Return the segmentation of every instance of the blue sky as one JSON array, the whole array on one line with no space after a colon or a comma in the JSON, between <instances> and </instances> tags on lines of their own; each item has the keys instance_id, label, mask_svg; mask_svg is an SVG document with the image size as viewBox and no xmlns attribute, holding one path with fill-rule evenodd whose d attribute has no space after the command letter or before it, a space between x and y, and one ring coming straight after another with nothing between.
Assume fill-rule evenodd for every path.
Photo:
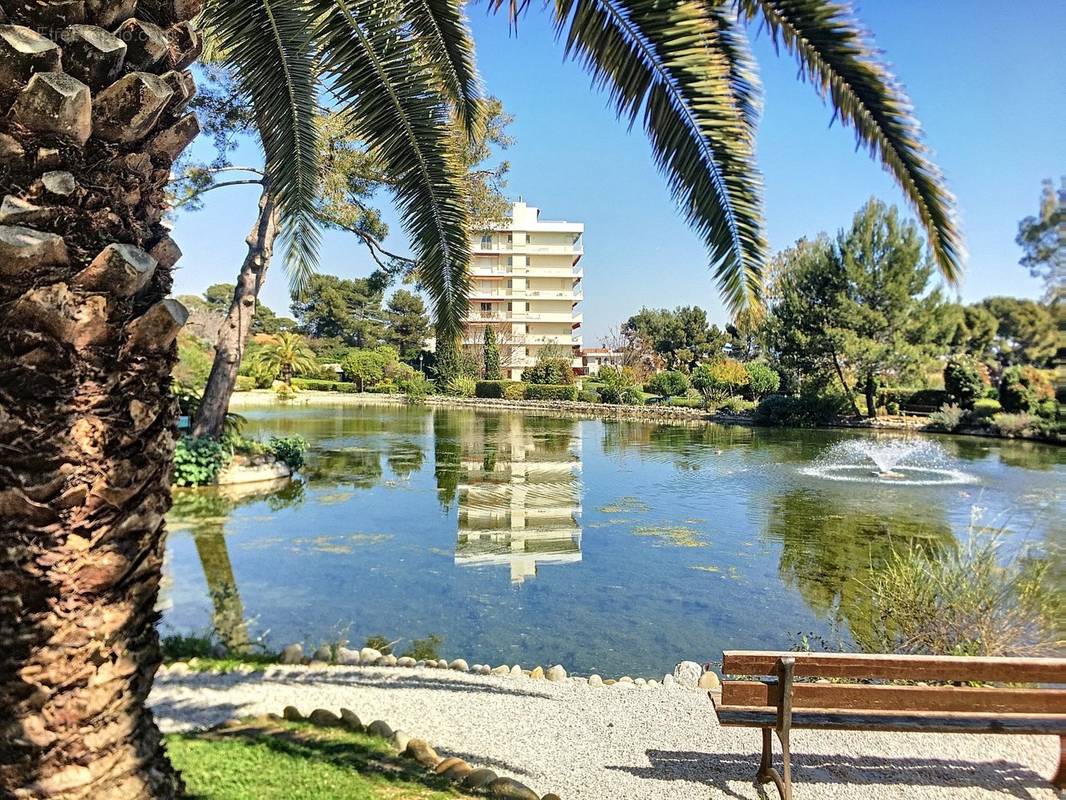
<instances>
[{"instance_id":1,"label":"blue sky","mask_svg":"<svg viewBox=\"0 0 1066 800\"><path fill-rule=\"evenodd\" d=\"M1066 4L1056 0L1028 0L1016 3L964 0L884 0L860 5L858 13L911 96L933 152L957 198L969 257L960 297L967 302L1000 293L1037 298L1041 287L1020 267L1014 238L1019 219L1036 211L1041 180L1066 174L1066 63L1061 50L1066 23ZM504 17L487 15L482 5L470 9L480 68L487 87L517 119L511 130L518 142L504 155L512 164L508 193L542 209L542 217L586 223L584 330L586 346L595 345L604 332L644 306L702 305L719 324L727 319L708 271L704 247L678 216L639 126L630 132L618 122L578 65L566 62L537 3L512 36ZM871 194L902 205L902 196L880 167L856 149L851 131L829 124L831 113L808 85L797 83L795 62L775 53L764 35L753 42L763 83L765 104L757 152L765 183L767 233L773 250L783 248L802 236L840 229ZM233 188L210 193L205 210L177 215L174 234L185 254L176 277L175 293L196 293L212 282L233 282L245 249L243 241L255 214L255 189ZM369 274L373 263L353 238L330 234L322 250L321 271L348 277ZM262 299L278 313L288 313L287 282L279 258L268 278ZM391 229L389 246L405 251L407 244L387 196L380 197ZM236 159L256 160L255 148L247 146Z\"/></svg>"}]
</instances>

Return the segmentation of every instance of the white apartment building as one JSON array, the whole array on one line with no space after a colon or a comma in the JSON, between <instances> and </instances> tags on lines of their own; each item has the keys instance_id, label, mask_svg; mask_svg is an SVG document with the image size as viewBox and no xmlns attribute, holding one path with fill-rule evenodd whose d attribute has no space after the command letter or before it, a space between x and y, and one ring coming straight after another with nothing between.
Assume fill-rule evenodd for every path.
<instances>
[{"instance_id":1,"label":"white apartment building","mask_svg":"<svg viewBox=\"0 0 1066 800\"><path fill-rule=\"evenodd\" d=\"M582 298L582 271L577 265L583 254L583 223L540 220L540 209L518 202L513 204L509 223L475 238L472 249L470 308L463 345L474 347L482 345L485 325L492 325L497 331L504 375L515 380L520 379L523 369L536 363L538 354L545 345L556 345L571 354L574 368L581 370L583 363L580 355L582 315L575 309Z\"/></svg>"}]
</instances>

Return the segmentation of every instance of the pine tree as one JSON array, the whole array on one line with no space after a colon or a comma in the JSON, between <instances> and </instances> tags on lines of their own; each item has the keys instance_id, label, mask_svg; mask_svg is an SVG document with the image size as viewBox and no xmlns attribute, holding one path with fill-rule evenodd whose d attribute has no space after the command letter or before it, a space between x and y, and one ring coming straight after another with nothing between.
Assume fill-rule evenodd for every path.
<instances>
[{"instance_id":1,"label":"pine tree","mask_svg":"<svg viewBox=\"0 0 1066 800\"><path fill-rule=\"evenodd\" d=\"M492 326L486 326L484 334L484 379L488 381L495 381L502 380L501 362L500 351L495 331Z\"/></svg>"}]
</instances>

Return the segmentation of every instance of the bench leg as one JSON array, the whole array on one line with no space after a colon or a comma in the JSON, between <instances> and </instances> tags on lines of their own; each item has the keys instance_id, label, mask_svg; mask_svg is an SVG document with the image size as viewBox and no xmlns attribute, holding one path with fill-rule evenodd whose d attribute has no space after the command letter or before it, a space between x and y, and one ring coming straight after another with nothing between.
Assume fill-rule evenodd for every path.
<instances>
[{"instance_id":1,"label":"bench leg","mask_svg":"<svg viewBox=\"0 0 1066 800\"><path fill-rule=\"evenodd\" d=\"M1052 785L1056 788L1061 790L1066 789L1066 735L1060 735L1060 758L1056 774L1051 779Z\"/></svg>"},{"instance_id":2,"label":"bench leg","mask_svg":"<svg viewBox=\"0 0 1066 800\"><path fill-rule=\"evenodd\" d=\"M773 757L772 736L773 728L762 728L762 754L757 779L758 784L773 783L778 790L781 800L792 800L789 751L787 732L782 739L782 748L783 776L773 767L772 762Z\"/></svg>"}]
</instances>

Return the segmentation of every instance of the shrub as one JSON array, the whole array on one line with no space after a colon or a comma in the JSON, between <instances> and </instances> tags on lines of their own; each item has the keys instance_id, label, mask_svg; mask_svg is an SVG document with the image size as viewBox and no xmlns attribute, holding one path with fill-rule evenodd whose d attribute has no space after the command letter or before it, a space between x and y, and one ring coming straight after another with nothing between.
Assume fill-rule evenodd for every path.
<instances>
[{"instance_id":1,"label":"shrub","mask_svg":"<svg viewBox=\"0 0 1066 800\"><path fill-rule=\"evenodd\" d=\"M719 399L736 393L740 389L749 385L750 379L748 372L744 365L738 361L726 358L707 364L701 364L693 372L691 381L693 386L709 399Z\"/></svg>"},{"instance_id":2,"label":"shrub","mask_svg":"<svg viewBox=\"0 0 1066 800\"><path fill-rule=\"evenodd\" d=\"M1007 437L1021 436L1027 433L1033 425L1034 419L1030 414L1024 413L997 413L992 418L992 425L1000 435Z\"/></svg>"},{"instance_id":3,"label":"shrub","mask_svg":"<svg viewBox=\"0 0 1066 800\"><path fill-rule=\"evenodd\" d=\"M602 384L597 391L603 403L633 405L642 403L642 399L635 387L636 379L634 372L629 368L620 368L610 365L601 368L598 376Z\"/></svg>"},{"instance_id":4,"label":"shrub","mask_svg":"<svg viewBox=\"0 0 1066 800\"><path fill-rule=\"evenodd\" d=\"M1002 407L998 400L982 398L975 401L972 410L973 416L978 419L990 419L996 414L1002 411Z\"/></svg>"},{"instance_id":5,"label":"shrub","mask_svg":"<svg viewBox=\"0 0 1066 800\"><path fill-rule=\"evenodd\" d=\"M688 395L681 397L674 397L670 399L669 405L677 407L694 408L694 409L703 408L705 404L703 398L698 396L694 397ZM755 403L751 403L753 408Z\"/></svg>"},{"instance_id":6,"label":"shrub","mask_svg":"<svg viewBox=\"0 0 1066 800\"><path fill-rule=\"evenodd\" d=\"M776 393L780 389L781 377L773 368L762 362L749 362L744 365L749 377L747 393L754 401L768 394Z\"/></svg>"},{"instance_id":7,"label":"shrub","mask_svg":"<svg viewBox=\"0 0 1066 800\"><path fill-rule=\"evenodd\" d=\"M474 379L465 375L458 375L450 380L446 388L445 394L454 396L467 398L475 396L477 381Z\"/></svg>"},{"instance_id":8,"label":"shrub","mask_svg":"<svg viewBox=\"0 0 1066 800\"><path fill-rule=\"evenodd\" d=\"M647 384L646 391L663 398L667 398L685 394L689 388L689 379L685 374L677 371L663 371L655 374Z\"/></svg>"},{"instance_id":9,"label":"shrub","mask_svg":"<svg viewBox=\"0 0 1066 800\"><path fill-rule=\"evenodd\" d=\"M396 642L388 640L386 637L380 634L376 634L368 637L365 642L364 646L378 650L383 655L388 655L392 653L392 647Z\"/></svg>"},{"instance_id":10,"label":"shrub","mask_svg":"<svg viewBox=\"0 0 1066 800\"><path fill-rule=\"evenodd\" d=\"M238 392L250 391L258 387L257 386L256 380L253 376L237 375L234 390Z\"/></svg>"},{"instance_id":11,"label":"shrub","mask_svg":"<svg viewBox=\"0 0 1066 800\"><path fill-rule=\"evenodd\" d=\"M557 385L568 385L573 384L574 380L573 370L571 362L565 358L548 358L540 361L535 365L524 370L522 376L523 381L532 384Z\"/></svg>"},{"instance_id":12,"label":"shrub","mask_svg":"<svg viewBox=\"0 0 1066 800\"><path fill-rule=\"evenodd\" d=\"M433 393L435 386L422 372L415 371L412 375L406 378L401 378L397 385L400 392L407 396L408 400L413 401L420 401L428 395Z\"/></svg>"},{"instance_id":13,"label":"shrub","mask_svg":"<svg viewBox=\"0 0 1066 800\"><path fill-rule=\"evenodd\" d=\"M392 394L398 391L397 385L390 378L386 378L372 386L368 386L365 390L369 393L386 394Z\"/></svg>"},{"instance_id":14,"label":"shrub","mask_svg":"<svg viewBox=\"0 0 1066 800\"><path fill-rule=\"evenodd\" d=\"M946 391L933 389L906 387L891 387L878 390L877 405L886 407L891 402L897 403L903 411L912 410L924 411L930 409L937 409L951 401Z\"/></svg>"},{"instance_id":15,"label":"shrub","mask_svg":"<svg viewBox=\"0 0 1066 800\"><path fill-rule=\"evenodd\" d=\"M591 389L582 389L578 394L577 398L580 402L593 403L599 403L601 402L599 393L595 390Z\"/></svg>"},{"instance_id":16,"label":"shrub","mask_svg":"<svg viewBox=\"0 0 1066 800\"><path fill-rule=\"evenodd\" d=\"M293 471L300 469L305 463L304 455L308 447L307 441L300 436L280 437L273 436L269 441L269 449L278 460L284 463Z\"/></svg>"},{"instance_id":17,"label":"shrub","mask_svg":"<svg viewBox=\"0 0 1066 800\"><path fill-rule=\"evenodd\" d=\"M516 401L524 399L527 386L524 382L516 381L511 381L506 384L504 388L504 399L509 400Z\"/></svg>"},{"instance_id":18,"label":"shrub","mask_svg":"<svg viewBox=\"0 0 1066 800\"><path fill-rule=\"evenodd\" d=\"M492 399L503 399L506 386L511 381L498 380L489 380L477 381L475 389L475 396L479 398Z\"/></svg>"},{"instance_id":19,"label":"shrub","mask_svg":"<svg viewBox=\"0 0 1066 800\"><path fill-rule=\"evenodd\" d=\"M932 424L946 431L951 432L956 430L962 423L966 415L964 410L960 406L953 404L945 404L937 411L931 414L929 418Z\"/></svg>"},{"instance_id":20,"label":"shrub","mask_svg":"<svg viewBox=\"0 0 1066 800\"><path fill-rule=\"evenodd\" d=\"M1050 381L1043 372L1031 366L1012 366L1003 371L999 386L999 398L1004 411L1011 413L1033 413L1045 415L1049 412L1054 416L1054 389ZM1050 405L1045 401L1051 401Z\"/></svg>"},{"instance_id":21,"label":"shrub","mask_svg":"<svg viewBox=\"0 0 1066 800\"><path fill-rule=\"evenodd\" d=\"M889 401L886 406L886 410L888 414L894 416L899 415L900 411L900 406L898 402L894 401Z\"/></svg>"},{"instance_id":22,"label":"shrub","mask_svg":"<svg viewBox=\"0 0 1066 800\"><path fill-rule=\"evenodd\" d=\"M176 445L174 456L172 482L178 486L197 486L212 483L230 460L230 453L220 442L210 437L195 438L186 436L181 438Z\"/></svg>"},{"instance_id":23,"label":"shrub","mask_svg":"<svg viewBox=\"0 0 1066 800\"><path fill-rule=\"evenodd\" d=\"M953 402L965 409L972 408L976 400L982 397L988 381L987 376L987 369L982 369L982 365L973 358L968 356L955 356L948 361L943 372L945 390Z\"/></svg>"},{"instance_id":24,"label":"shrub","mask_svg":"<svg viewBox=\"0 0 1066 800\"><path fill-rule=\"evenodd\" d=\"M440 647L443 643L443 638L436 634L432 634L426 638L412 640L411 645L400 655L420 660L430 661L440 659Z\"/></svg>"},{"instance_id":25,"label":"shrub","mask_svg":"<svg viewBox=\"0 0 1066 800\"><path fill-rule=\"evenodd\" d=\"M293 399L293 398L298 391L298 387L279 381L275 381L272 388L278 400L284 401Z\"/></svg>"},{"instance_id":26,"label":"shrub","mask_svg":"<svg viewBox=\"0 0 1066 800\"><path fill-rule=\"evenodd\" d=\"M577 387L573 385L530 384L525 388L525 399L532 400L563 401L574 401L577 397Z\"/></svg>"},{"instance_id":27,"label":"shrub","mask_svg":"<svg viewBox=\"0 0 1066 800\"><path fill-rule=\"evenodd\" d=\"M754 401L750 401L739 397L729 397L722 401L718 406L717 411L729 414L749 414L754 411L757 405Z\"/></svg>"},{"instance_id":28,"label":"shrub","mask_svg":"<svg viewBox=\"0 0 1066 800\"><path fill-rule=\"evenodd\" d=\"M768 395L760 400L753 414L753 421L758 425L781 426L785 425L806 426L823 424L847 413L850 409L845 398L833 393L808 392L799 396L791 396L778 394Z\"/></svg>"},{"instance_id":29,"label":"shrub","mask_svg":"<svg viewBox=\"0 0 1066 800\"><path fill-rule=\"evenodd\" d=\"M358 387L353 383L337 381L300 378L293 378L292 385L300 390L321 391L328 391L344 393L358 393Z\"/></svg>"},{"instance_id":30,"label":"shrub","mask_svg":"<svg viewBox=\"0 0 1066 800\"><path fill-rule=\"evenodd\" d=\"M872 630L860 638L860 645L869 652L965 656L1030 656L1052 653L1056 637L1056 621L1061 619L1061 590L1056 590L1049 560L1027 551L1007 559L1001 551L999 534L981 535L971 531L968 541L960 547L950 547L941 552L929 553L920 547L894 551L872 585Z\"/></svg>"}]
</instances>

